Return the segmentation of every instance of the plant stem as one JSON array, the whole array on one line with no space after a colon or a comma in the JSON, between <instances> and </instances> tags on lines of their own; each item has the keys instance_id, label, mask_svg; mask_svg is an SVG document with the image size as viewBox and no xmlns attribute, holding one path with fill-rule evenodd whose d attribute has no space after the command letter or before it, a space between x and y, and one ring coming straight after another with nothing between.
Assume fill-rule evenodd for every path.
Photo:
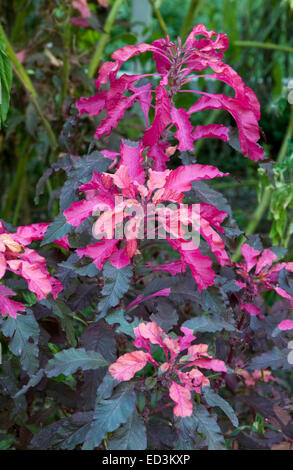
<instances>
[{"instance_id":1,"label":"plant stem","mask_svg":"<svg viewBox=\"0 0 293 470\"><path fill-rule=\"evenodd\" d=\"M150 3L153 9L155 16L156 16L161 30L164 35L164 36L168 36L168 32L166 24L160 12L160 11L156 5L154 0L149 0Z\"/></svg>"},{"instance_id":2,"label":"plant stem","mask_svg":"<svg viewBox=\"0 0 293 470\"><path fill-rule=\"evenodd\" d=\"M12 221L12 223L15 227L17 225L19 214L22 202L26 184L26 167L23 174L22 173L22 178L19 189L18 190L18 194L16 204Z\"/></svg>"},{"instance_id":3,"label":"plant stem","mask_svg":"<svg viewBox=\"0 0 293 470\"><path fill-rule=\"evenodd\" d=\"M94 75L97 69L99 64L102 59L105 47L108 42L113 25L120 8L124 0L115 0L114 4L109 13L106 20L104 27L104 33L102 33L97 46L96 50L92 59L90 63L89 68L88 74L89 78L93 78Z\"/></svg>"},{"instance_id":4,"label":"plant stem","mask_svg":"<svg viewBox=\"0 0 293 470\"><path fill-rule=\"evenodd\" d=\"M27 73L22 65L19 61L17 57L1 24L0 25L0 34L3 39L5 43L6 49L7 54L12 63L14 71L16 75L22 84L26 91L30 100L34 106L47 132L52 150L55 150L57 146L57 141L53 131L49 122L45 117L37 101L38 95Z\"/></svg>"},{"instance_id":5,"label":"plant stem","mask_svg":"<svg viewBox=\"0 0 293 470\"><path fill-rule=\"evenodd\" d=\"M245 235L250 235L254 233L263 216L269 205L271 198L272 190L271 186L267 186L264 190L261 201L255 210L250 219L250 221L245 231ZM282 161L286 156L288 149L289 141L293 134L293 106L291 106L291 114L286 133L283 140L277 159L278 163ZM232 261L235 262L240 258L241 252L240 250L242 245L246 238L243 236L232 258Z\"/></svg>"},{"instance_id":6,"label":"plant stem","mask_svg":"<svg viewBox=\"0 0 293 470\"><path fill-rule=\"evenodd\" d=\"M180 31L180 36L183 42L185 40L187 36L190 31L194 21L194 19L200 12L206 2L206 0L190 0L190 5L183 24Z\"/></svg>"},{"instance_id":7,"label":"plant stem","mask_svg":"<svg viewBox=\"0 0 293 470\"><path fill-rule=\"evenodd\" d=\"M7 220L10 214L14 200L18 190L21 186L21 184L28 160L28 154L29 156L28 147L28 140L26 140L24 144L21 152L25 157L19 157L18 160L16 172L9 190L5 206L4 207L2 217L5 220Z\"/></svg>"},{"instance_id":8,"label":"plant stem","mask_svg":"<svg viewBox=\"0 0 293 470\"><path fill-rule=\"evenodd\" d=\"M67 95L70 69L70 63L69 58L70 54L71 34L71 24L70 20L72 9L70 6L68 12L65 22L63 36L64 54L63 63L62 80L61 101L61 105L62 105Z\"/></svg>"},{"instance_id":9,"label":"plant stem","mask_svg":"<svg viewBox=\"0 0 293 470\"><path fill-rule=\"evenodd\" d=\"M247 41L234 41L233 44L234 46L245 47L252 47L265 49L276 50L291 53L293 53L293 48L288 46L281 45L267 42Z\"/></svg>"}]
</instances>

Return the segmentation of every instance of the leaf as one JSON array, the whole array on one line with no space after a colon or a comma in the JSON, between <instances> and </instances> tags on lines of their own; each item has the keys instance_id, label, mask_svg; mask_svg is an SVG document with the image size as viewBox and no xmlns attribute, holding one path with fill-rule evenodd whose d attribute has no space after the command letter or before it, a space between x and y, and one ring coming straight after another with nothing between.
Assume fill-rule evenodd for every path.
<instances>
[{"instance_id":1,"label":"leaf","mask_svg":"<svg viewBox=\"0 0 293 470\"><path fill-rule=\"evenodd\" d=\"M119 327L117 328L117 332L126 334L127 335L133 338L135 338L134 329L138 326L139 322L139 318L134 318L132 322L128 322L126 318L129 318L123 309L117 309L107 315L106 320L110 325L117 323L119 324Z\"/></svg>"},{"instance_id":2,"label":"leaf","mask_svg":"<svg viewBox=\"0 0 293 470\"><path fill-rule=\"evenodd\" d=\"M215 418L211 416L203 405L198 405L194 404L192 416L180 419L181 420L177 421L176 427L179 427L179 433L182 427L188 428L189 432L196 431L201 434L204 434L204 438L208 446L209 450L224 450L224 438Z\"/></svg>"},{"instance_id":3,"label":"leaf","mask_svg":"<svg viewBox=\"0 0 293 470\"><path fill-rule=\"evenodd\" d=\"M67 304L60 299L53 299L51 296L46 299L42 300L41 304L52 310L55 315L61 320L61 324L66 334L66 336L70 345L75 347L77 345L74 328L73 321L73 313L70 309Z\"/></svg>"},{"instance_id":4,"label":"leaf","mask_svg":"<svg viewBox=\"0 0 293 470\"><path fill-rule=\"evenodd\" d=\"M235 327L231 325L224 320L219 317L214 316L216 315L202 315L202 316L190 319L184 322L183 326L191 329L195 332L213 332L225 330L228 331L235 331Z\"/></svg>"},{"instance_id":5,"label":"leaf","mask_svg":"<svg viewBox=\"0 0 293 470\"><path fill-rule=\"evenodd\" d=\"M289 369L291 366L288 361L288 349L279 350L276 346L270 351L268 351L258 356L254 357L248 367L250 370L271 368L272 370L276 370L280 368Z\"/></svg>"},{"instance_id":6,"label":"leaf","mask_svg":"<svg viewBox=\"0 0 293 470\"><path fill-rule=\"evenodd\" d=\"M6 49L1 33L0 38L0 127L3 126L6 119L9 107L10 96L10 92L12 83L12 69L10 61L6 53Z\"/></svg>"},{"instance_id":7,"label":"leaf","mask_svg":"<svg viewBox=\"0 0 293 470\"><path fill-rule=\"evenodd\" d=\"M34 375L32 375L30 379L26 385L21 388L15 395L14 398L17 398L22 395L26 393L29 389L30 388L35 386L38 385L44 376L44 371L45 370L41 369Z\"/></svg>"},{"instance_id":8,"label":"leaf","mask_svg":"<svg viewBox=\"0 0 293 470\"><path fill-rule=\"evenodd\" d=\"M100 445L101 441L104 439L108 432L113 432L122 424L126 423L133 412L136 401L136 394L132 388L132 385L128 384L122 384L117 387L113 395L110 399L99 399L99 395L96 404L92 424L83 445L83 450L91 450Z\"/></svg>"},{"instance_id":9,"label":"leaf","mask_svg":"<svg viewBox=\"0 0 293 470\"><path fill-rule=\"evenodd\" d=\"M157 306L156 308L155 306L156 312L157 313L153 313L150 317L151 320L156 322L160 328L161 327L165 332L167 332L172 329L174 325L177 325L178 321L178 315L175 308L167 301L163 301L166 299L161 299Z\"/></svg>"},{"instance_id":10,"label":"leaf","mask_svg":"<svg viewBox=\"0 0 293 470\"><path fill-rule=\"evenodd\" d=\"M103 274L105 279L105 284L102 290L104 297L99 303L98 307L100 312L105 313L110 309L108 308L117 306L124 294L128 291L130 284L130 280L132 276L132 270L131 266L126 266L120 269L117 269L108 262L104 266L103 270Z\"/></svg>"},{"instance_id":11,"label":"leaf","mask_svg":"<svg viewBox=\"0 0 293 470\"><path fill-rule=\"evenodd\" d=\"M37 450L59 449L70 450L74 450L78 444L83 443L91 425L92 416L93 412L77 412L66 418L64 418L45 427L38 433L34 437L31 442L32 449Z\"/></svg>"},{"instance_id":12,"label":"leaf","mask_svg":"<svg viewBox=\"0 0 293 470\"><path fill-rule=\"evenodd\" d=\"M111 437L108 441L108 446L110 450L144 450L147 448L146 427L142 418L135 409L134 410L128 421L124 424L116 431L115 431Z\"/></svg>"},{"instance_id":13,"label":"leaf","mask_svg":"<svg viewBox=\"0 0 293 470\"><path fill-rule=\"evenodd\" d=\"M15 319L11 317L4 321L2 328L3 335L11 338L9 345L10 351L17 356L20 356L21 364L24 370L28 372L29 375L34 374L38 366L38 352L39 354L38 343L40 329L31 310L27 309L27 315L18 315Z\"/></svg>"},{"instance_id":14,"label":"leaf","mask_svg":"<svg viewBox=\"0 0 293 470\"><path fill-rule=\"evenodd\" d=\"M173 381L169 389L169 395L171 399L175 402L175 406L173 410L175 415L175 416L186 417L192 414L193 405L192 407L191 395L190 391L186 388L180 385Z\"/></svg>"},{"instance_id":15,"label":"leaf","mask_svg":"<svg viewBox=\"0 0 293 470\"><path fill-rule=\"evenodd\" d=\"M150 358L150 354L143 351L136 351L129 353L127 353L119 357L116 362L109 367L109 371L113 377L117 380L122 381L128 381L133 378L136 373L145 367Z\"/></svg>"},{"instance_id":16,"label":"leaf","mask_svg":"<svg viewBox=\"0 0 293 470\"><path fill-rule=\"evenodd\" d=\"M41 246L46 245L44 244L52 243L68 234L71 230L72 229L71 225L68 224L64 215L60 214L56 216L54 220L50 225L44 235L44 237L41 243Z\"/></svg>"},{"instance_id":17,"label":"leaf","mask_svg":"<svg viewBox=\"0 0 293 470\"><path fill-rule=\"evenodd\" d=\"M239 424L238 419L233 409L227 401L223 399L220 395L216 393L209 387L204 387L202 390L205 398L209 406L215 407L216 406L220 408L228 417L234 426L237 427Z\"/></svg>"},{"instance_id":18,"label":"leaf","mask_svg":"<svg viewBox=\"0 0 293 470\"><path fill-rule=\"evenodd\" d=\"M94 351L87 351L83 348L71 348L59 352L49 361L45 369L45 372L48 377L56 377L61 374L65 375L69 375L75 373L78 369L82 369L84 371L91 369L96 369L107 366L109 364L106 360L101 354Z\"/></svg>"}]
</instances>

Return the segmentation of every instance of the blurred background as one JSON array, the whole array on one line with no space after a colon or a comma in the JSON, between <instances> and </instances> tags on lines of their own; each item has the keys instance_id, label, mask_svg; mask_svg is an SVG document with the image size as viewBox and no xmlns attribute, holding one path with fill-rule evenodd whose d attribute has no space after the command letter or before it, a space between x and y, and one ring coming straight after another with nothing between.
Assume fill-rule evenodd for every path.
<instances>
[{"instance_id":1,"label":"blurred background","mask_svg":"<svg viewBox=\"0 0 293 470\"><path fill-rule=\"evenodd\" d=\"M150 42L167 34L175 41L179 35L183 40L196 23L204 23L207 28L226 33L230 39L230 46L224 58L255 92L261 104L262 143L266 154L266 163L259 165L245 158L234 148L214 139L206 139L195 146L195 155L199 162L218 166L223 171L229 171L239 179L223 183L217 182L213 185L225 194L231 205L240 228L250 233L259 232L273 243L288 246L289 256L293 260L292 240L293 226L293 111L293 36L293 0L212 0L79 0L73 1L43 0L1 0L0 13L0 75L2 86L2 101L0 139L0 217L12 224L19 225L50 220L58 211L58 192L63 182L61 175L53 176L46 185L43 194L36 201L35 196L38 180L59 156L68 152L79 155L86 154L93 145L94 119L86 117L77 120L75 103L79 97L93 94L98 65L107 60L115 49L142 41ZM119 149L120 137L134 139L140 138L143 123L134 109L126 115L109 139L97 142L98 148ZM142 54L131 61L122 70L128 72L153 71L154 65L150 55ZM230 124L231 118L225 112L204 111L195 122L199 124L218 123ZM200 88L219 92L217 83L199 79ZM181 107L188 107L191 93L181 95ZM13 74L9 73L9 63L13 64Z\"/></svg>"}]
</instances>

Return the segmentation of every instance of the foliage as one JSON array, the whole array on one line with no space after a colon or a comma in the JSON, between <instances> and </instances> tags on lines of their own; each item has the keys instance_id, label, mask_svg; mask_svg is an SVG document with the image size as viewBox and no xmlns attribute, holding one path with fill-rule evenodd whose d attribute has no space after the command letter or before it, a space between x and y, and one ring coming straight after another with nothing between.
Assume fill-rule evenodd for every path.
<instances>
[{"instance_id":1,"label":"foliage","mask_svg":"<svg viewBox=\"0 0 293 470\"><path fill-rule=\"evenodd\" d=\"M241 163L254 171L259 160L271 178L260 141L260 106L255 94L224 59L229 43L228 37L198 23L184 41L157 36L143 43L118 35L107 47L111 57L100 66L94 93L80 64L89 60L84 52L70 64L71 32L76 27L80 50L89 51L98 38L99 43L89 67L93 71L107 44L121 2L100 1L95 5L82 1L60 4L54 9L54 19L45 17L47 24L57 21L65 53L61 65L49 47L45 55L52 69L62 67L62 80L38 66L33 71L40 78L39 95L33 86L26 112L26 133L35 137L35 146L31 149L27 135L20 135L18 165L12 189L21 184L24 196L30 164L34 170L33 184L40 175L36 190L37 208L41 208L41 221L34 212L34 223L18 224L20 206L30 207L28 193L25 205L22 196L16 201L18 209L11 220L14 192L9 190L3 205L3 221L0 226L0 334L3 361L0 372L0 448L5 449L226 449L269 449L292 442L292 390L290 348L293 326L293 300L292 261L280 261L287 253L282 247L269 247L269 240L256 235L248 237L241 248L241 261L231 261L242 232L234 219L227 195L217 191L214 180L229 185L234 172L235 149L246 157ZM201 160L200 143L218 139L223 147L216 166ZM44 105L42 91L48 75L58 94ZM13 133L13 119L21 123L24 117L14 111L5 134ZM15 61L22 85L30 86L24 69ZM215 112L229 112L233 120L217 122ZM40 12L27 4L30 21L36 21ZM43 59L31 53L26 67ZM69 85L70 66L76 85L73 92ZM64 152L57 157L55 135L60 134L58 144ZM145 212L151 207L151 226L145 223ZM123 20L123 15L114 27L117 34ZM202 115L209 110L211 120L205 121ZM50 206L45 214L39 201ZM69 104L75 100L78 113ZM100 27L104 15L105 28Z\"/></svg>"}]
</instances>

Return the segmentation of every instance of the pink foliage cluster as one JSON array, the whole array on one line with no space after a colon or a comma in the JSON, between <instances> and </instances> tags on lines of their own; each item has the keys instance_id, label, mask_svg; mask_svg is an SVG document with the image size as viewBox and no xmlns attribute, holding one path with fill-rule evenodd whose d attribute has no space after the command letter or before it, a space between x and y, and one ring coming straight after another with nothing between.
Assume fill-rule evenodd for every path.
<instances>
[{"instance_id":1,"label":"pink foliage cluster","mask_svg":"<svg viewBox=\"0 0 293 470\"><path fill-rule=\"evenodd\" d=\"M207 369L219 372L226 372L226 367L223 361L214 359L208 353L208 345L204 344L191 344L197 338L193 335L193 331L184 327L179 328L184 335L176 338L168 336L154 321L147 323L140 323L138 327L134 330L135 335L134 346L144 349L145 351L140 350L125 354L119 357L116 362L109 367L109 371L114 378L120 381L128 381L132 379L136 373L144 368L149 363L153 365L157 371L159 377L164 379L164 383L169 388L169 396L175 402L174 415L182 417L191 416L193 408L191 398L191 392L200 393L202 387L209 386L209 379L202 373L200 369ZM164 363L160 364L153 358L152 353L151 345L158 345L163 349L166 360ZM181 354L186 351L185 355Z\"/></svg>"},{"instance_id":2,"label":"pink foliage cluster","mask_svg":"<svg viewBox=\"0 0 293 470\"><path fill-rule=\"evenodd\" d=\"M121 157L118 168L114 174L105 173L101 174L94 173L91 181L78 188L85 193L85 200L73 202L70 208L64 211L67 222L74 226L78 226L88 217L98 211L103 212L97 219L94 226L94 236L103 240L94 244L77 250L79 257L87 256L93 259L97 267L101 269L105 261L109 260L115 267L120 268L128 264L135 254L139 253L137 245L137 239L154 237L158 235L159 228L163 228L167 240L180 254L180 260L174 262L167 265L149 266L155 270L164 270L173 274L184 271L188 265L200 290L213 284L215 273L211 268L212 262L210 258L201 254L197 246L184 238L185 234L184 228L191 224L196 228L207 242L221 265L227 264L229 260L223 241L217 232L224 233L221 225L227 214L210 204L202 203L197 205L198 209L195 215L191 206L184 214L180 205L184 197L184 192L191 189L191 181L226 176L215 167L197 164L183 166L173 170L156 171L151 169L143 170L142 144L131 146L122 141L120 152ZM159 222L159 226L155 226L153 233L149 230L144 228L144 219L151 206L154 218ZM127 218L127 225L123 247L120 239L114 239L116 225L120 224ZM162 203L175 203L175 208L170 212ZM135 215L128 214L127 208L135 211ZM117 199L120 195L119 203L117 206ZM201 219L195 224L199 215Z\"/></svg>"},{"instance_id":3,"label":"pink foliage cluster","mask_svg":"<svg viewBox=\"0 0 293 470\"><path fill-rule=\"evenodd\" d=\"M236 370L236 374L244 379L244 382L247 387L251 387L256 386L257 382L261 382L267 383L271 381L275 381L275 379L272 374L270 370L262 369L264 370L254 370L251 375L248 371L247 371L241 368L237 368Z\"/></svg>"},{"instance_id":4,"label":"pink foliage cluster","mask_svg":"<svg viewBox=\"0 0 293 470\"><path fill-rule=\"evenodd\" d=\"M16 233L10 233L5 229L4 224L0 221L0 280L5 274L6 270L18 275L25 279L28 285L29 290L35 294L38 300L45 299L50 292L55 299L58 294L63 288L61 282L49 274L46 264L46 260L34 250L27 247L34 241L42 239L45 232L49 225L45 223L35 224L28 226L18 226ZM9 298L11 296L17 295L12 290L5 286L0 285L0 312L3 316L7 314L15 318L19 312L25 311L24 305ZM66 245L66 240L55 241L62 246Z\"/></svg>"},{"instance_id":5,"label":"pink foliage cluster","mask_svg":"<svg viewBox=\"0 0 293 470\"><path fill-rule=\"evenodd\" d=\"M246 311L251 315L258 315L261 319L263 316L260 307L253 303L253 299L257 298L263 292L269 290L274 290L282 297L290 301L293 308L293 297L278 285L278 276L280 271L285 268L289 272L293 272L293 262L285 263L286 262L272 264L279 259L276 254L270 249L265 249L261 251L255 249L251 246L247 244L242 244L241 251L244 261L240 263L236 264L236 272L242 279L236 281L239 287L245 289L245 296L240 297L240 308ZM293 322L290 320L286 320L280 324L280 329L291 329Z\"/></svg>"},{"instance_id":6,"label":"pink foliage cluster","mask_svg":"<svg viewBox=\"0 0 293 470\"><path fill-rule=\"evenodd\" d=\"M107 114L96 129L95 135L97 139L110 133L128 109L138 101L145 119L146 127L141 141L149 158L153 159L154 170L164 171L169 156L166 150L170 145L168 141L168 131L175 128L175 137L178 142L177 146L179 151L194 150L194 141L203 138L218 138L224 141L229 141L229 129L223 125L216 124L193 126L190 120L191 114L209 109L221 109L230 113L238 126L240 147L244 155L255 161L263 158L263 151L257 143L260 137L258 122L260 118L260 107L254 92L244 84L240 76L228 65L223 60L223 53L228 47L229 41L226 35L207 30L203 24L197 24L182 46L179 38L177 45L168 38L156 40L151 44L142 43L137 45L127 46L117 50L111 56L113 60L102 64L96 83L97 93L89 98L80 98L77 104L80 114L86 113L90 116L98 116L105 109ZM157 70L155 74L137 75L119 74L122 65L134 56L151 51ZM231 87L233 96L205 92L192 88L186 91L186 85L192 80L201 77L216 79ZM177 93L190 93L199 98L189 109L176 108L173 98ZM150 76L159 78L159 84L154 90L152 83L140 84L141 79ZM149 124L151 107L155 107L153 122ZM212 68L213 73L198 73ZM109 81L111 86L107 89L102 89ZM152 104L154 94L155 105Z\"/></svg>"}]
</instances>

